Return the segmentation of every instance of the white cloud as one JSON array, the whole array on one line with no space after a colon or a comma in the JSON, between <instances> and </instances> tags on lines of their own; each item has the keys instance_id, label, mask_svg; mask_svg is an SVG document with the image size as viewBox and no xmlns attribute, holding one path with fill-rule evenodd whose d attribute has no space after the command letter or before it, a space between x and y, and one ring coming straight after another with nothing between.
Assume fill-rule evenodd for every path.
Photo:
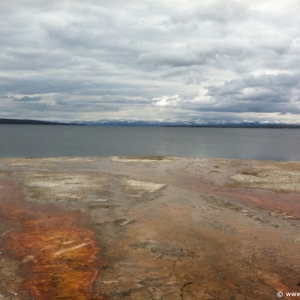
<instances>
[{"instance_id":1,"label":"white cloud","mask_svg":"<svg viewBox=\"0 0 300 300\"><path fill-rule=\"evenodd\" d=\"M183 104L184 100L178 95L176 95L170 96L167 95L165 96L154 98L152 99L155 101L155 105L158 106L163 106L161 107L169 106L173 107L175 106L179 106Z\"/></svg>"}]
</instances>

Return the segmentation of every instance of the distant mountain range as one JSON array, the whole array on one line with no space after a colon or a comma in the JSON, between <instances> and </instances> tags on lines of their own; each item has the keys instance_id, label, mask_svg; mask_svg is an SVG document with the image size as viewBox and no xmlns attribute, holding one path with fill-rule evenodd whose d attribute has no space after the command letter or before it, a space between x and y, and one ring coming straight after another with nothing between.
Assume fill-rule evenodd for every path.
<instances>
[{"instance_id":1,"label":"distant mountain range","mask_svg":"<svg viewBox=\"0 0 300 300\"><path fill-rule=\"evenodd\" d=\"M265 121L261 122L250 121L246 120L233 120L203 119L196 119L187 121L175 120L149 120L151 121L128 119L105 119L94 121L82 121L66 122L44 121L39 120L17 119L10 119L0 118L0 124L20 124L43 125L75 125L98 126L140 126L173 127L216 127L239 128L300 128L300 121L272 122Z\"/></svg>"},{"instance_id":2,"label":"distant mountain range","mask_svg":"<svg viewBox=\"0 0 300 300\"><path fill-rule=\"evenodd\" d=\"M235 120L231 121L223 120L212 119L206 120L202 119L198 119L186 121L176 120L167 120L169 119L162 120L152 120L148 121L144 120L113 119L115 120L107 119L93 121L73 122L72 124L84 125L95 126L139 126L172 127L223 127L234 128L232 127L241 128L300 128L300 122L295 122L291 121L283 123L284 122L255 122L243 120Z\"/></svg>"}]
</instances>

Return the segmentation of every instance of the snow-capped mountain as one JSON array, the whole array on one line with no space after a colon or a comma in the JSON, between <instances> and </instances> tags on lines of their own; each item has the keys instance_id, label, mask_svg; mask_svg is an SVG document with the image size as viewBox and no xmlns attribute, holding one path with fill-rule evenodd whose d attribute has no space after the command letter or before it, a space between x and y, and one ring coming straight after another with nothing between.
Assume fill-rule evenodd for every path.
<instances>
[{"instance_id":1,"label":"snow-capped mountain","mask_svg":"<svg viewBox=\"0 0 300 300\"><path fill-rule=\"evenodd\" d=\"M291 120L283 121L273 121L275 122L267 121L262 121L240 120L230 120L208 119L203 119L181 120L172 120L168 119L160 120L147 120L125 119L101 119L103 120L90 121L74 122L73 124L89 125L100 126L170 126L191 127L189 126L198 127L300 127L300 121Z\"/></svg>"}]
</instances>

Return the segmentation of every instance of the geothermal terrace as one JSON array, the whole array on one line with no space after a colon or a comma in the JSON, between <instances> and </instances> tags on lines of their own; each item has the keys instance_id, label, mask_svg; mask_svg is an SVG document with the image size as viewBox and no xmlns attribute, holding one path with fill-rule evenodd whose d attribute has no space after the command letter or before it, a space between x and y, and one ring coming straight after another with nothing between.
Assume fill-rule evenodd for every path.
<instances>
[{"instance_id":1,"label":"geothermal terrace","mask_svg":"<svg viewBox=\"0 0 300 300\"><path fill-rule=\"evenodd\" d=\"M0 299L82 299L169 300L212 299L258 300L277 299L277 292L285 293L281 299L298 299L286 296L286 292L300 292L300 163L267 161L183 158L173 157L96 157L76 158L14 159L0 159Z\"/></svg>"}]
</instances>

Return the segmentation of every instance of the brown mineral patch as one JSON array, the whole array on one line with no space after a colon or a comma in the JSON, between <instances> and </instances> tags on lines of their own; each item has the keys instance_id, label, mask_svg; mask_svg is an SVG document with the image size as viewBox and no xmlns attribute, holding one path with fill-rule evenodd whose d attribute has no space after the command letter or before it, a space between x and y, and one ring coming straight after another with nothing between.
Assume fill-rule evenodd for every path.
<instances>
[{"instance_id":1,"label":"brown mineral patch","mask_svg":"<svg viewBox=\"0 0 300 300\"><path fill-rule=\"evenodd\" d=\"M97 270L94 264L94 259L96 254L99 250L92 239L93 231L78 226L83 217L80 213L65 213L53 207L47 207L33 206L23 201L23 195L20 187L15 185L10 179L2 179L0 193L0 216L6 219L12 223L13 229L5 235L6 243L6 249L16 257L22 261L22 271L25 276L25 286L30 292L35 299L102 299L102 296L92 296L91 285L97 274Z\"/></svg>"},{"instance_id":2,"label":"brown mineral patch","mask_svg":"<svg viewBox=\"0 0 300 300\"><path fill-rule=\"evenodd\" d=\"M260 184L260 180L257 173L253 173L253 169L248 169L229 177L226 181L226 174L211 174L205 178L201 178L201 180L196 176L186 176L184 183L190 188L197 191L206 196L211 196L215 195L240 202L245 204L250 203L254 204L267 211L279 213L279 215L285 213L292 216L296 219L300 218L300 200L298 191L300 174L299 177L295 177L295 181L290 183L288 189L282 192L285 188L287 188L285 175L280 172L277 173L275 183L271 185L273 186ZM247 180L243 181L236 181L233 179L240 178L240 176L244 176L243 178L251 177L251 184ZM220 176L225 183L221 186L217 184L215 178L219 180ZM228 173L232 172L230 163L226 168ZM291 186L297 186L296 190L292 189ZM259 183L252 184L256 179ZM285 170L286 173L289 170ZM270 162L268 166L270 167Z\"/></svg>"},{"instance_id":3,"label":"brown mineral patch","mask_svg":"<svg viewBox=\"0 0 300 300\"><path fill-rule=\"evenodd\" d=\"M246 187L262 188L263 189L270 190L278 192L300 192L300 164L295 162L296 163L274 163L271 165L264 162L260 164L255 164L249 169L234 175L230 178Z\"/></svg>"}]
</instances>

